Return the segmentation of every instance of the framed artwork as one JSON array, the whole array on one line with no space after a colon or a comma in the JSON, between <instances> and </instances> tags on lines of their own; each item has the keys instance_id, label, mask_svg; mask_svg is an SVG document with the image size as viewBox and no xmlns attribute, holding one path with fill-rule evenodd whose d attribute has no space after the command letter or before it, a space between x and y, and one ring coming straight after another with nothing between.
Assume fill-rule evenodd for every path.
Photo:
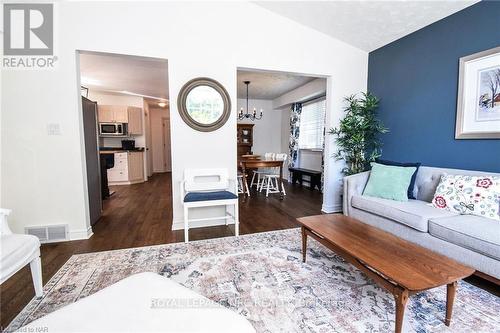
<instances>
[{"instance_id":1,"label":"framed artwork","mask_svg":"<svg viewBox=\"0 0 500 333\"><path fill-rule=\"evenodd\" d=\"M457 101L457 111L455 139L500 139L500 47L495 48L460 58L459 75L459 83Z\"/></svg>"}]
</instances>

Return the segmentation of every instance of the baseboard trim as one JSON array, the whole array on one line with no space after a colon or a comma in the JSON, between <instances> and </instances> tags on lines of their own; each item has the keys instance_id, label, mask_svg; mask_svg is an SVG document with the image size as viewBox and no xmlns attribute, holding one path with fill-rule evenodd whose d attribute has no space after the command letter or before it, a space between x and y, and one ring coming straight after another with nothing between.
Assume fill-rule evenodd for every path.
<instances>
[{"instance_id":1,"label":"baseboard trim","mask_svg":"<svg viewBox=\"0 0 500 333\"><path fill-rule=\"evenodd\" d=\"M69 239L70 241L77 240L89 239L93 234L92 228L89 226L87 229L73 230L69 232Z\"/></svg>"},{"instance_id":2,"label":"baseboard trim","mask_svg":"<svg viewBox=\"0 0 500 333\"><path fill-rule=\"evenodd\" d=\"M342 212L342 205L340 204L336 204L338 205L322 205L322 207L321 211L325 213L335 213Z\"/></svg>"},{"instance_id":3,"label":"baseboard trim","mask_svg":"<svg viewBox=\"0 0 500 333\"><path fill-rule=\"evenodd\" d=\"M189 229L197 228L215 226L225 225L227 223L223 220L219 220L221 221L215 220L211 220L207 221L196 221L190 222ZM182 220L180 221L174 221L172 224L172 230L184 230L184 221ZM234 224L234 222L231 218L228 222L228 225Z\"/></svg>"}]
</instances>

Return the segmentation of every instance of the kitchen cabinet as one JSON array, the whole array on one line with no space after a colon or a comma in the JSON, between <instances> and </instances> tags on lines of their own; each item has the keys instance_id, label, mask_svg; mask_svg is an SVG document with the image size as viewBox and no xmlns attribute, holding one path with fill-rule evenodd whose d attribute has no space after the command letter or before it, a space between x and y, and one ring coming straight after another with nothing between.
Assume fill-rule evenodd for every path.
<instances>
[{"instance_id":1,"label":"kitchen cabinet","mask_svg":"<svg viewBox=\"0 0 500 333\"><path fill-rule=\"evenodd\" d=\"M121 123L128 123L128 106L110 105L98 105L98 122Z\"/></svg>"},{"instance_id":2,"label":"kitchen cabinet","mask_svg":"<svg viewBox=\"0 0 500 333\"><path fill-rule=\"evenodd\" d=\"M98 121L101 123L128 123L128 135L142 135L143 133L142 108L129 106L111 105L98 105Z\"/></svg>"},{"instance_id":3,"label":"kitchen cabinet","mask_svg":"<svg viewBox=\"0 0 500 333\"><path fill-rule=\"evenodd\" d=\"M128 107L128 134L131 135L142 135L143 133L143 125L142 116L143 112L142 108L134 107Z\"/></svg>"},{"instance_id":4,"label":"kitchen cabinet","mask_svg":"<svg viewBox=\"0 0 500 333\"><path fill-rule=\"evenodd\" d=\"M109 185L126 185L140 183L144 182L144 153L141 151L129 151L125 152L118 152L114 153L114 158L115 162L113 168L107 170L108 181Z\"/></svg>"},{"instance_id":5,"label":"kitchen cabinet","mask_svg":"<svg viewBox=\"0 0 500 333\"><path fill-rule=\"evenodd\" d=\"M113 110L107 106L102 105L98 105L98 122L101 123L112 123L114 118Z\"/></svg>"}]
</instances>

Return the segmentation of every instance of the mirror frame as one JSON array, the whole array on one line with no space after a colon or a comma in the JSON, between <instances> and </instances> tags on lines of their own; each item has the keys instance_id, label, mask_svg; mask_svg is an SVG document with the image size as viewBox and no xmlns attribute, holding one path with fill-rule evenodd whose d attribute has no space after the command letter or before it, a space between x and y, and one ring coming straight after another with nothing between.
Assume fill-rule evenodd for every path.
<instances>
[{"instance_id":1,"label":"mirror frame","mask_svg":"<svg viewBox=\"0 0 500 333\"><path fill-rule=\"evenodd\" d=\"M200 77L188 81L181 89L178 96L177 104L179 113L184 122L193 129L204 132L208 132L217 130L225 124L229 118L231 111L231 103L229 95L225 88L216 80L204 77ZM217 121L209 124L204 124L196 121L190 116L186 107L186 100L191 90L199 86L209 86L218 92L222 97L224 105L222 115Z\"/></svg>"}]
</instances>

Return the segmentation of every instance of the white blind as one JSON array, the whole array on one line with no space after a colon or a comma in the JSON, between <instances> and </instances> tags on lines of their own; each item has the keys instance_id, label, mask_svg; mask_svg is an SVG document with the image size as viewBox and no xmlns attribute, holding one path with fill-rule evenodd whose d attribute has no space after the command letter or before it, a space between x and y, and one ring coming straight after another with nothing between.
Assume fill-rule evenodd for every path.
<instances>
[{"instance_id":1,"label":"white blind","mask_svg":"<svg viewBox=\"0 0 500 333\"><path fill-rule=\"evenodd\" d=\"M326 99L322 98L303 105L300 120L299 145L299 149L322 149L324 140L324 124L326 108Z\"/></svg>"}]
</instances>

